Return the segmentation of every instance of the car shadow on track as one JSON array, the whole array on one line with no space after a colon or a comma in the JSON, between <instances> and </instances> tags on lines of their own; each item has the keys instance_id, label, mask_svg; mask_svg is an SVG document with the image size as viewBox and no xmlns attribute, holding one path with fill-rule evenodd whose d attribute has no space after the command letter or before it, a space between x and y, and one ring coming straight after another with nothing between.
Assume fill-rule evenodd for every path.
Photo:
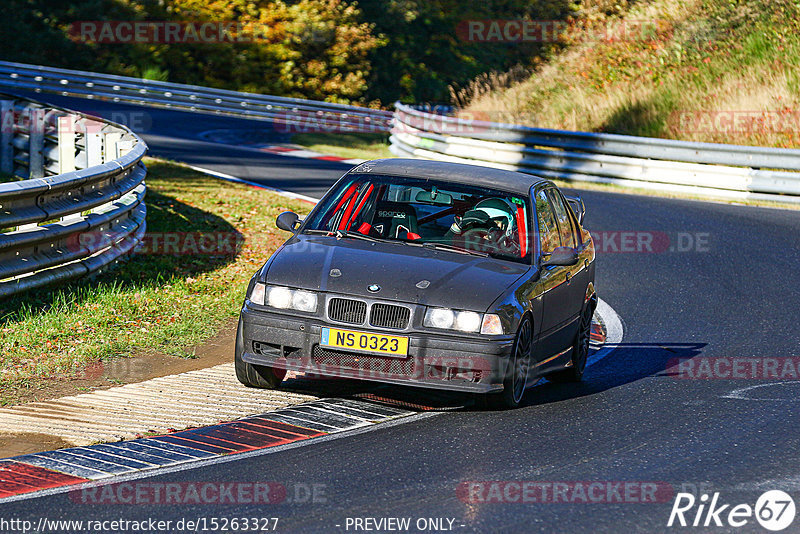
<instances>
[{"instance_id":1,"label":"car shadow on track","mask_svg":"<svg viewBox=\"0 0 800 534\"><path fill-rule=\"evenodd\" d=\"M592 363L592 354L583 382L570 384L555 383L544 379L526 391L522 406L537 406L595 394L652 376L668 377L675 373L668 371L681 361L700 355L706 343L630 343L616 345L615 350L602 359ZM286 380L280 388L288 391L325 397L356 398L418 411L484 411L483 405L475 395L407 386L392 385L366 381L325 377L311 377L300 375Z\"/></svg>"},{"instance_id":2,"label":"car shadow on track","mask_svg":"<svg viewBox=\"0 0 800 534\"><path fill-rule=\"evenodd\" d=\"M692 358L702 353L706 343L624 343L616 346L613 352L592 364L592 354L583 382L572 384L558 384L544 379L526 391L522 406L537 406L592 395L649 377L669 377L675 374L670 369L675 368L680 361ZM311 378L303 376L287 380L281 388L300 393L307 393L327 397L345 397L362 399L419 411L484 411L483 405L474 395L406 386L398 386L365 381L328 378Z\"/></svg>"},{"instance_id":3,"label":"car shadow on track","mask_svg":"<svg viewBox=\"0 0 800 534\"><path fill-rule=\"evenodd\" d=\"M579 383L555 383L545 380L528 390L523 401L523 406L537 406L595 394L649 377L671 377L676 373L672 371L680 361L694 358L702 353L706 343L654 343L621 343L609 354L593 364L590 354L590 363L585 372L583 381Z\"/></svg>"}]
</instances>

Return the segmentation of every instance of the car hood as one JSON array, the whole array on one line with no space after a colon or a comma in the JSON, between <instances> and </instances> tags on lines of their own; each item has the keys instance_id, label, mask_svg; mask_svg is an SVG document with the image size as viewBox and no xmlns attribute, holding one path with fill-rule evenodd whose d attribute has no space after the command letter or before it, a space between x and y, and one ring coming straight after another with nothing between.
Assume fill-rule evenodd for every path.
<instances>
[{"instance_id":1,"label":"car hood","mask_svg":"<svg viewBox=\"0 0 800 534\"><path fill-rule=\"evenodd\" d=\"M291 239L274 254L265 267L267 283L305 289L371 298L479 311L485 311L510 286L529 270L529 266L506 261L444 251L431 250L399 243L371 242L345 238L338 240L332 237L299 235ZM370 292L367 287L374 284L381 287L378 292Z\"/></svg>"}]
</instances>

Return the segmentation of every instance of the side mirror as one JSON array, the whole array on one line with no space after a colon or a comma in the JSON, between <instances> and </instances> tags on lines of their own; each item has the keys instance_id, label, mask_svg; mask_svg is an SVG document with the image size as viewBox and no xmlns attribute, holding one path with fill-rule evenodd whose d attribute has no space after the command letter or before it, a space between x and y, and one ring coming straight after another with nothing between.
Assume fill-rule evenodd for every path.
<instances>
[{"instance_id":1,"label":"side mirror","mask_svg":"<svg viewBox=\"0 0 800 534\"><path fill-rule=\"evenodd\" d=\"M276 226L280 229L285 231L294 232L299 222L301 222L299 217L295 212L287 211L282 213L277 217L276 222Z\"/></svg>"},{"instance_id":2,"label":"side mirror","mask_svg":"<svg viewBox=\"0 0 800 534\"><path fill-rule=\"evenodd\" d=\"M583 221L585 214L585 207L584 203L580 197L576 195L570 196L565 195L565 200L566 198L568 204L572 209L576 216L578 220L579 224L583 225Z\"/></svg>"},{"instance_id":3,"label":"side mirror","mask_svg":"<svg viewBox=\"0 0 800 534\"><path fill-rule=\"evenodd\" d=\"M567 266L574 265L578 262L579 257L576 249L569 247L559 247L554 249L547 259L542 262L542 267L549 266Z\"/></svg>"}]
</instances>

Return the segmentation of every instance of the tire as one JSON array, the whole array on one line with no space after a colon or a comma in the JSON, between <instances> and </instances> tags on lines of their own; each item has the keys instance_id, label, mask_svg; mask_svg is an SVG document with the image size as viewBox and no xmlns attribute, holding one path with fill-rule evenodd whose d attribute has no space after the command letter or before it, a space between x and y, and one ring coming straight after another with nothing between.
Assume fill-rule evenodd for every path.
<instances>
[{"instance_id":1,"label":"tire","mask_svg":"<svg viewBox=\"0 0 800 534\"><path fill-rule=\"evenodd\" d=\"M530 367L532 347L533 330L530 318L526 315L522 320L518 329L509 362L509 372L504 381L504 388L502 392L483 395L484 406L490 409L513 409L519 407L524 395L527 380Z\"/></svg>"},{"instance_id":2,"label":"tire","mask_svg":"<svg viewBox=\"0 0 800 534\"><path fill-rule=\"evenodd\" d=\"M594 305L590 300L581 315L581 322L572 349L571 366L561 371L556 372L547 376L547 380L560 383L581 382L583 378L588 356L589 346L591 337L591 327L594 309Z\"/></svg>"},{"instance_id":3,"label":"tire","mask_svg":"<svg viewBox=\"0 0 800 534\"><path fill-rule=\"evenodd\" d=\"M248 387L267 389L274 389L278 388L286 374L285 370L270 367L251 364L242 360L243 344L242 327L240 321L237 333L234 362L236 376L240 383Z\"/></svg>"}]
</instances>

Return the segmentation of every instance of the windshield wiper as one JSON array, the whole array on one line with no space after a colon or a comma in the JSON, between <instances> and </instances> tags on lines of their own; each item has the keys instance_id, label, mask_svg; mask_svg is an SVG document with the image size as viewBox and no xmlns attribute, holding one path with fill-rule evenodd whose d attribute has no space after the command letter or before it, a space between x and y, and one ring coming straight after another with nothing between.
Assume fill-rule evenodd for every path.
<instances>
[{"instance_id":1,"label":"windshield wiper","mask_svg":"<svg viewBox=\"0 0 800 534\"><path fill-rule=\"evenodd\" d=\"M471 250L456 246L442 243L426 242L421 245L426 248L432 248L438 250L443 250L450 251L458 253L478 256L483 257L489 257L489 253L479 251Z\"/></svg>"},{"instance_id":2,"label":"windshield wiper","mask_svg":"<svg viewBox=\"0 0 800 534\"><path fill-rule=\"evenodd\" d=\"M341 239L345 237L350 238L363 240L375 242L381 240L377 238L357 232L338 230L334 232L334 235L337 239Z\"/></svg>"},{"instance_id":3,"label":"windshield wiper","mask_svg":"<svg viewBox=\"0 0 800 534\"><path fill-rule=\"evenodd\" d=\"M341 230L332 231L315 229L309 229L302 232L311 235L324 235L338 238L336 239L349 238L364 240L373 242L382 240L377 238L356 232Z\"/></svg>"}]
</instances>

